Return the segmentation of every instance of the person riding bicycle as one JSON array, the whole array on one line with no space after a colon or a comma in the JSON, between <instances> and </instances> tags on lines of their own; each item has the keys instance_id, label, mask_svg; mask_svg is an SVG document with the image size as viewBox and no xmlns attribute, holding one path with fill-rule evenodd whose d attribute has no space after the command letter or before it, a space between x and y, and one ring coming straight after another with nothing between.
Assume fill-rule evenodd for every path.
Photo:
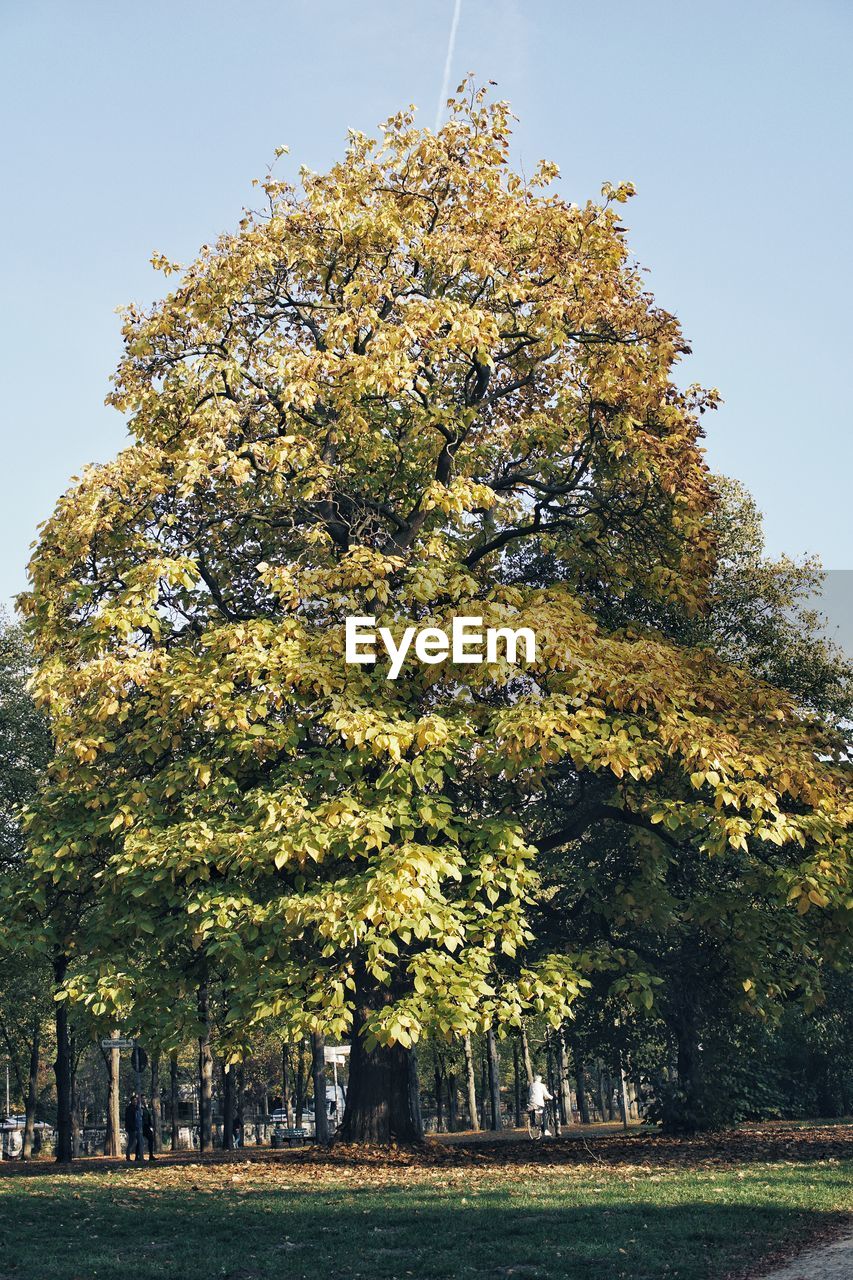
<instances>
[{"instance_id":1,"label":"person riding bicycle","mask_svg":"<svg viewBox=\"0 0 853 1280\"><path fill-rule=\"evenodd\" d=\"M543 1137L548 1134L547 1121L546 1102L552 1100L553 1096L544 1084L541 1074L536 1074L529 1087L527 1108L534 1126L536 1122L536 1113L541 1112L541 1133Z\"/></svg>"}]
</instances>

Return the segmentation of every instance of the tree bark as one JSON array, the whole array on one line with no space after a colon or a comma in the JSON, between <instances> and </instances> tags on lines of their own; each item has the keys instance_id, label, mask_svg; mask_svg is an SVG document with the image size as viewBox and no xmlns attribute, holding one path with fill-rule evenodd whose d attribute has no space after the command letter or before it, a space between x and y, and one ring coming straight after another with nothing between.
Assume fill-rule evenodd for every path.
<instances>
[{"instance_id":1,"label":"tree bark","mask_svg":"<svg viewBox=\"0 0 853 1280\"><path fill-rule=\"evenodd\" d=\"M560 1136L561 1128L559 1085L555 1071L554 1050L552 1033L548 1032L546 1044L546 1067L548 1090L552 1096L551 1108L553 1112L554 1131L556 1136Z\"/></svg>"},{"instance_id":2,"label":"tree bark","mask_svg":"<svg viewBox=\"0 0 853 1280\"><path fill-rule=\"evenodd\" d=\"M120 1077L120 1051L117 1047L104 1051L108 1075L108 1092L105 1142L104 1147L104 1155L117 1158L121 1153ZM110 1038L117 1039L120 1033L114 1029Z\"/></svg>"},{"instance_id":3,"label":"tree bark","mask_svg":"<svg viewBox=\"0 0 853 1280\"><path fill-rule=\"evenodd\" d=\"M83 1121L81 1114L77 1089L77 1067L79 1059L76 1040L76 1034L74 1030L69 1031L70 1083L72 1151L75 1158L81 1154L83 1134Z\"/></svg>"},{"instance_id":4,"label":"tree bark","mask_svg":"<svg viewBox=\"0 0 853 1280\"><path fill-rule=\"evenodd\" d=\"M557 1069L561 1120L563 1124L570 1126L573 1122L568 1062L564 1037L562 1031L556 1033Z\"/></svg>"},{"instance_id":5,"label":"tree bark","mask_svg":"<svg viewBox=\"0 0 853 1280\"><path fill-rule=\"evenodd\" d=\"M312 1078L314 1098L315 1132L315 1139L317 1143L325 1145L329 1143L329 1130L326 1091L325 1037L322 1032L314 1032L311 1036L312 1066Z\"/></svg>"},{"instance_id":6,"label":"tree bark","mask_svg":"<svg viewBox=\"0 0 853 1280\"><path fill-rule=\"evenodd\" d=\"M590 1125L590 1113L585 1081L585 1063L579 1059L575 1050L576 1080L576 1088L580 1121L585 1125Z\"/></svg>"},{"instance_id":7,"label":"tree bark","mask_svg":"<svg viewBox=\"0 0 853 1280\"><path fill-rule=\"evenodd\" d=\"M686 1097L688 1114L697 1117L700 1110L702 1093L699 1037L696 1019L691 1010L685 1012L676 1020L675 1029L677 1048L677 1068L679 1084Z\"/></svg>"},{"instance_id":8,"label":"tree bark","mask_svg":"<svg viewBox=\"0 0 853 1280\"><path fill-rule=\"evenodd\" d=\"M602 1068L600 1072L600 1090L602 1105L603 1117L610 1121L615 1120L615 1114L613 1102L613 1084L609 1074Z\"/></svg>"},{"instance_id":9,"label":"tree bark","mask_svg":"<svg viewBox=\"0 0 853 1280\"><path fill-rule=\"evenodd\" d=\"M476 1132L480 1127L478 1116L476 1093L476 1086L473 1049L470 1034L466 1032L463 1042L466 1076L467 1102L470 1128Z\"/></svg>"},{"instance_id":10,"label":"tree bark","mask_svg":"<svg viewBox=\"0 0 853 1280\"><path fill-rule=\"evenodd\" d=\"M448 1103L448 1132L455 1132L458 1127L458 1113L457 1080L455 1072L448 1072L446 1080Z\"/></svg>"},{"instance_id":11,"label":"tree bark","mask_svg":"<svg viewBox=\"0 0 853 1280\"><path fill-rule=\"evenodd\" d=\"M151 1105L151 1112L153 1132L153 1149L155 1153L160 1153L162 1149L162 1103L160 1085L160 1051L152 1051L150 1071Z\"/></svg>"},{"instance_id":12,"label":"tree bark","mask_svg":"<svg viewBox=\"0 0 853 1280\"><path fill-rule=\"evenodd\" d=\"M72 1064L68 1017L67 1000L60 1000L55 1004L55 1023L57 1048L54 1066L57 1095L57 1134L56 1161L65 1164L73 1159L72 1104ZM53 962L54 983L57 988L61 986L67 971L67 957L62 955L55 958Z\"/></svg>"},{"instance_id":13,"label":"tree bark","mask_svg":"<svg viewBox=\"0 0 853 1280\"><path fill-rule=\"evenodd\" d=\"M681 1099L671 1098L663 1118L663 1128L670 1131L693 1132L702 1128L705 1120L705 1084L703 1077L700 1043L701 1012L697 1005L695 993L691 985L677 993L675 1009L670 1021L670 1029L675 1039L676 1055L675 1070L669 1069L670 1083L677 1083L682 1095Z\"/></svg>"},{"instance_id":14,"label":"tree bark","mask_svg":"<svg viewBox=\"0 0 853 1280\"><path fill-rule=\"evenodd\" d=\"M170 1055L170 1101L171 1151L177 1151L179 1143L179 1105L178 1082L178 1054L174 1050Z\"/></svg>"},{"instance_id":15,"label":"tree bark","mask_svg":"<svg viewBox=\"0 0 853 1280\"><path fill-rule=\"evenodd\" d=\"M414 1110L411 1052L399 1045L389 1047L381 1046L366 1050L360 1025L351 1042L349 1079L341 1138L346 1142L387 1144L392 1141L411 1143L420 1141L421 1136L419 1118Z\"/></svg>"},{"instance_id":16,"label":"tree bark","mask_svg":"<svg viewBox=\"0 0 853 1280\"><path fill-rule=\"evenodd\" d=\"M227 1064L223 1068L223 1120L222 1145L224 1149L234 1150L234 1127L235 1105L236 1101L235 1090L236 1079L233 1065Z\"/></svg>"},{"instance_id":17,"label":"tree bark","mask_svg":"<svg viewBox=\"0 0 853 1280\"><path fill-rule=\"evenodd\" d=\"M302 1125L302 1121L304 1104L304 1093L305 1087L304 1072L303 1046L301 1040L297 1046L297 1060L296 1083L295 1091L296 1095L295 1106L295 1127L299 1129Z\"/></svg>"},{"instance_id":18,"label":"tree bark","mask_svg":"<svg viewBox=\"0 0 853 1280\"><path fill-rule=\"evenodd\" d=\"M595 1074L595 1103L602 1121L608 1120L605 1075L603 1068L600 1061L596 1061Z\"/></svg>"},{"instance_id":19,"label":"tree bark","mask_svg":"<svg viewBox=\"0 0 853 1280\"><path fill-rule=\"evenodd\" d=\"M521 1079L519 1046L517 1042L513 1042L513 1072L514 1094L514 1118L516 1128L521 1126L522 1103L521 1090Z\"/></svg>"},{"instance_id":20,"label":"tree bark","mask_svg":"<svg viewBox=\"0 0 853 1280\"><path fill-rule=\"evenodd\" d=\"M491 1127L494 1132L502 1129L501 1103L500 1096L500 1062L496 1036L494 1031L491 1027L487 1033L487 1045L488 1073L491 1115Z\"/></svg>"},{"instance_id":21,"label":"tree bark","mask_svg":"<svg viewBox=\"0 0 853 1280\"><path fill-rule=\"evenodd\" d=\"M522 1049L524 1066L528 1087L533 1083L534 1073L526 1028L522 1026L520 1033L520 1038Z\"/></svg>"},{"instance_id":22,"label":"tree bark","mask_svg":"<svg viewBox=\"0 0 853 1280\"><path fill-rule=\"evenodd\" d=\"M25 1122L21 1158L26 1161L32 1157L35 1128L35 1115L37 1103L39 1061L40 1047L41 1023L37 1014L33 1020L33 1026L30 1044L30 1055L27 1088L25 1099Z\"/></svg>"},{"instance_id":23,"label":"tree bark","mask_svg":"<svg viewBox=\"0 0 853 1280\"><path fill-rule=\"evenodd\" d=\"M282 1061L281 1065L282 1075L282 1101L285 1114L285 1121L287 1129L292 1127L292 1112L290 1091L289 1048L286 1042L282 1042Z\"/></svg>"},{"instance_id":24,"label":"tree bark","mask_svg":"<svg viewBox=\"0 0 853 1280\"><path fill-rule=\"evenodd\" d=\"M620 1057L619 1068L619 1103L623 1127L627 1130L629 1123L629 1105L626 1078L622 1062Z\"/></svg>"},{"instance_id":25,"label":"tree bark","mask_svg":"<svg viewBox=\"0 0 853 1280\"><path fill-rule=\"evenodd\" d=\"M202 984L198 991L198 1012L201 1031L198 1039L199 1109L199 1145L202 1152L210 1150L212 1146L212 1101L213 1059L210 1040L208 992L206 986Z\"/></svg>"},{"instance_id":26,"label":"tree bark","mask_svg":"<svg viewBox=\"0 0 853 1280\"><path fill-rule=\"evenodd\" d=\"M241 1058L236 1077L236 1097L235 1112L239 1128L239 1142L241 1146L245 1145L244 1113L245 1095L245 1058Z\"/></svg>"},{"instance_id":27,"label":"tree bark","mask_svg":"<svg viewBox=\"0 0 853 1280\"><path fill-rule=\"evenodd\" d=\"M411 1121L415 1142L422 1142L424 1138L424 1132L421 1107L417 1052L416 1048L412 1047L407 1053L408 1095Z\"/></svg>"},{"instance_id":28,"label":"tree bark","mask_svg":"<svg viewBox=\"0 0 853 1280\"><path fill-rule=\"evenodd\" d=\"M365 1047L365 1026L376 1007L391 1000L388 990L373 986L365 976L358 979L352 1030L348 1087L341 1136L344 1142L386 1144L391 1142L416 1143L422 1138L416 1067L412 1052L401 1045Z\"/></svg>"}]
</instances>

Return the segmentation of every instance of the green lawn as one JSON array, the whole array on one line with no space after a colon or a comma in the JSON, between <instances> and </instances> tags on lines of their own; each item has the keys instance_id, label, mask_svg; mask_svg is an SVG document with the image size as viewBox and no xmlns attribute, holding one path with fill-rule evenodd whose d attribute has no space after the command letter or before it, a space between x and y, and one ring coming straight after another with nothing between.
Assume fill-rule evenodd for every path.
<instances>
[{"instance_id":1,"label":"green lawn","mask_svg":"<svg viewBox=\"0 0 853 1280\"><path fill-rule=\"evenodd\" d=\"M730 1165L699 1160L692 1166L683 1147L677 1160L655 1159L661 1151L639 1139L628 1160L614 1157L599 1165L584 1154L564 1164L522 1154L506 1166L499 1154L454 1153L445 1163L355 1162L346 1156L327 1164L300 1153L256 1160L130 1168L102 1163L98 1170L65 1174L52 1171L0 1178L0 1225L3 1241L0 1280L128 1280L288 1277L294 1280L405 1280L565 1277L569 1280L716 1280L840 1225L852 1207L853 1160L833 1157L764 1161L761 1150Z\"/></svg>"}]
</instances>

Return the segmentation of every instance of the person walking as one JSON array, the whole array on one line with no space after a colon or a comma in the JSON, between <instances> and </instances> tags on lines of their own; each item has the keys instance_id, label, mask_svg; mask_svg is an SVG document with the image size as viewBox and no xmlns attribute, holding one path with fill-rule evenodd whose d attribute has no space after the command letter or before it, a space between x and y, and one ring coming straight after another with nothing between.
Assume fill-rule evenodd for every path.
<instances>
[{"instance_id":1,"label":"person walking","mask_svg":"<svg viewBox=\"0 0 853 1280\"><path fill-rule=\"evenodd\" d=\"M149 1161L155 1160L154 1143L154 1138L155 1134L152 1115L144 1100L145 1099L141 1099L142 1113L141 1121L142 1135L148 1145L149 1157Z\"/></svg>"},{"instance_id":2,"label":"person walking","mask_svg":"<svg viewBox=\"0 0 853 1280\"><path fill-rule=\"evenodd\" d=\"M139 1094L134 1094L129 1099L124 1111L124 1125L127 1136L126 1158L128 1162L135 1156L136 1162L143 1162L143 1115L142 1100Z\"/></svg>"}]
</instances>

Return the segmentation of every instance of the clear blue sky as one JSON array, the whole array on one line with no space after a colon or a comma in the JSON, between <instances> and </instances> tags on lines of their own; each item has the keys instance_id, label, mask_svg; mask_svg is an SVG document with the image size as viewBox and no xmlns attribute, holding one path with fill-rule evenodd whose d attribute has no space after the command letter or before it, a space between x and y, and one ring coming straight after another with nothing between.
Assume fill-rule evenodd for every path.
<instances>
[{"instance_id":1,"label":"clear blue sky","mask_svg":"<svg viewBox=\"0 0 853 1280\"><path fill-rule=\"evenodd\" d=\"M748 483L764 511L770 551L816 551L832 569L852 568L850 503L853 403L850 381L853 278L851 247L853 5L847 0L617 1L596 5L569 0L463 0L450 85L468 70L497 82L518 116L516 158L529 170L541 155L560 163L563 191L576 202L597 194L603 180L633 179L639 192L626 211L632 244L662 304L677 312L695 349L683 377L719 387L727 403L709 422L709 462ZM117 305L156 298L164 284L147 263L154 248L185 262L201 243L235 224L278 143L290 144L290 163L321 169L339 154L347 126L369 130L399 106L414 101L433 125L454 0L171 1L3 0L0 6L0 97L4 122L2 233L2 573L0 599L23 588L28 545L71 475L86 461L107 459L123 445L124 423L102 403L119 353Z\"/></svg>"}]
</instances>

